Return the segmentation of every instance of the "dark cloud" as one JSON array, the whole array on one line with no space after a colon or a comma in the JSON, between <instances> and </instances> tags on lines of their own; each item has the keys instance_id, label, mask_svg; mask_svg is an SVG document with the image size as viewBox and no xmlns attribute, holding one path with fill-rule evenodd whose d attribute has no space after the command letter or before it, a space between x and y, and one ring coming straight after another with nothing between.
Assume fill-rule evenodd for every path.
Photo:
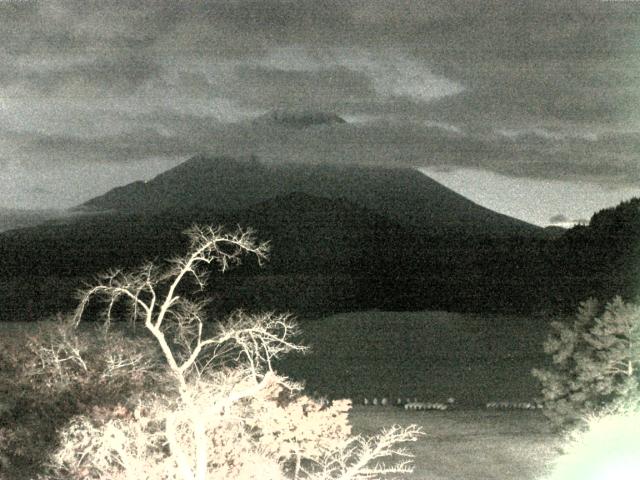
<instances>
[{"instance_id":1,"label":"dark cloud","mask_svg":"<svg viewBox=\"0 0 640 480\"><path fill-rule=\"evenodd\" d=\"M435 113L451 121L488 120L493 121L524 120L537 121L562 120L582 122L623 121L637 116L638 91L636 87L638 80L637 58L639 53L640 23L640 7L629 2L469 2L465 5L450 6L453 13L435 19L414 14L412 19L404 18L408 42L413 38L413 52L426 60L436 72L459 81L469 89L465 94L443 99L434 107Z\"/></svg>"},{"instance_id":2,"label":"dark cloud","mask_svg":"<svg viewBox=\"0 0 640 480\"><path fill-rule=\"evenodd\" d=\"M0 79L6 88L16 87L23 91L25 95L33 95L37 97L48 97L53 99L63 97L92 97L96 95L128 95L135 92L138 87L159 74L159 66L147 58L132 55L128 56L116 56L94 60L83 61L69 65L56 66L45 71L39 70L33 70L24 74L20 79L7 75Z\"/></svg>"},{"instance_id":3,"label":"dark cloud","mask_svg":"<svg viewBox=\"0 0 640 480\"><path fill-rule=\"evenodd\" d=\"M239 66L234 73L234 81L225 86L225 93L244 104L262 109L283 108L312 108L330 110L339 109L354 110L360 103L375 103L375 93L371 78L362 72L357 72L341 66L315 71L300 71L252 66Z\"/></svg>"},{"instance_id":4,"label":"dark cloud","mask_svg":"<svg viewBox=\"0 0 640 480\"><path fill-rule=\"evenodd\" d=\"M549 218L549 223L552 224L558 224L565 223L570 221L568 217L567 217L563 214L556 214Z\"/></svg>"},{"instance_id":5,"label":"dark cloud","mask_svg":"<svg viewBox=\"0 0 640 480\"><path fill-rule=\"evenodd\" d=\"M456 132L444 127L380 120L357 124L318 125L305 128L293 128L262 118L229 124L206 117L181 114L159 116L156 112L119 119L131 126L116 133L86 137L60 134L5 132L4 138L23 146L21 151L25 161L37 161L46 157L49 161L84 162L88 161L129 162L159 157L184 158L201 151L214 155L257 156L266 162L328 162L447 168L451 166L486 169L515 177L572 181L595 181L605 185L638 185L640 174L635 156L635 140L625 134L628 144L613 151L610 146L615 141L609 136L599 139L568 138L564 139L527 134L513 138L500 136L489 137L468 132Z\"/></svg>"},{"instance_id":6,"label":"dark cloud","mask_svg":"<svg viewBox=\"0 0 640 480\"><path fill-rule=\"evenodd\" d=\"M216 18L236 26L240 31L248 33L260 32L264 35L272 38L294 36L297 40L306 35L342 31L354 28L351 14L348 7L349 2L320 0L274 1L251 0L242 2L235 1L229 2L219 2L213 6L207 5L206 10L209 18Z\"/></svg>"},{"instance_id":7,"label":"dark cloud","mask_svg":"<svg viewBox=\"0 0 640 480\"><path fill-rule=\"evenodd\" d=\"M204 134L202 124L199 129L187 132L163 130L159 125L155 128L148 126L132 126L130 130L114 134L97 137L82 137L60 134L30 133L22 133L4 134L9 138L24 145L21 152L23 162L36 162L45 158L49 161L64 163L104 162L115 163L125 163L157 157L185 157L209 147L209 130Z\"/></svg>"},{"instance_id":8,"label":"dark cloud","mask_svg":"<svg viewBox=\"0 0 640 480\"><path fill-rule=\"evenodd\" d=\"M160 75L156 63L171 63L193 57L210 63L213 69L219 60L240 59L249 93L264 87L266 99L276 103L295 89L285 81L299 82L307 72L266 69L261 79L254 74L265 67L255 65L255 59L266 55L271 48L296 45L317 53L327 49L365 49L373 58L384 49L395 48L424 61L430 70L467 86L465 94L446 97L428 108L431 116L451 122L531 120L562 120L584 122L624 120L635 114L638 97L638 42L640 26L640 11L627 2L526 2L400 1L332 2L313 0L291 2L277 1L180 2L160 1L148 2L3 2L3 25L0 31L2 49L11 56L17 54L36 63L45 55L78 54L93 55L95 65L84 65L79 73L75 66L25 74L24 81L42 89L49 78L54 85L78 73L94 84L100 76L106 85L114 74L124 89L135 92L136 80L147 69L150 77ZM325 76L325 88L332 91L332 77Z\"/></svg>"}]
</instances>

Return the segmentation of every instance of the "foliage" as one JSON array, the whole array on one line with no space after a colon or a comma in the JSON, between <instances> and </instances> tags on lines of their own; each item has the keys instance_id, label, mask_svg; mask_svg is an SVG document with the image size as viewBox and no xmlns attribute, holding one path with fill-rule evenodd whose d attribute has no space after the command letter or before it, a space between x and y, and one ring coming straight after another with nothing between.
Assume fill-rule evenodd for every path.
<instances>
[{"instance_id":1,"label":"foliage","mask_svg":"<svg viewBox=\"0 0 640 480\"><path fill-rule=\"evenodd\" d=\"M122 303L129 307L131 324L141 323L159 349L161 361L168 368L151 382L163 388L145 390L134 404L115 403L75 417L60 433L60 447L50 458L49 478L172 479L239 478L282 479L286 475L301 479L368 479L410 470L406 462L385 466L379 459L407 453L394 447L396 443L416 440L420 429L394 427L375 439L352 438L348 418L350 402L344 400L325 405L301 394L302 386L276 373L272 362L287 352L305 350L290 339L297 333L297 326L288 315L234 313L227 320L210 328L204 321L205 299L189 299L188 286L203 289L207 279L206 265L215 264L223 271L239 263L243 254L251 253L261 261L267 256L267 244L257 244L249 230L226 234L219 229L193 227L188 233L191 241L188 253L171 261L162 269L150 263L130 272L111 271L83 293L74 320L77 327L93 297L106 301L104 331L109 333L112 315ZM43 347L39 354L47 367L58 375L69 365L74 371L87 372L90 368L83 356L83 346L74 336L62 336L54 348ZM142 359L119 357L115 363L131 374L147 369Z\"/></svg>"},{"instance_id":2,"label":"foliage","mask_svg":"<svg viewBox=\"0 0 640 480\"><path fill-rule=\"evenodd\" d=\"M64 317L59 315L56 320L40 324L36 333L30 337L28 347L37 362L31 365L27 374L33 383L60 390L80 383L89 385L96 384L104 385L108 382L119 385L130 381L139 382L150 381L156 377L160 369L158 349L148 338L142 338L132 335L124 330L110 331L99 325L94 325L81 331L76 328L74 317Z\"/></svg>"},{"instance_id":3,"label":"foliage","mask_svg":"<svg viewBox=\"0 0 640 480\"><path fill-rule=\"evenodd\" d=\"M582 303L572 325L559 322L552 323L554 330L544 344L545 352L552 356L553 367L549 369L534 369L533 373L542 384L545 412L550 419L559 426L579 422L586 412L597 411L613 401L632 397L638 393L640 358L640 306L623 302L621 298L617 297L603 308L593 298Z\"/></svg>"},{"instance_id":4,"label":"foliage","mask_svg":"<svg viewBox=\"0 0 640 480\"><path fill-rule=\"evenodd\" d=\"M304 470L305 478L312 480L346 479L362 480L379 478L386 475L399 473L406 474L411 473L413 469L409 460L413 456L405 450L395 446L399 443L413 441L423 432L417 427L413 425L405 428L394 426L371 438L364 438L360 436L352 437L343 445L339 445L326 452L314 466L319 468ZM383 463L372 464L373 462L390 456L392 454L405 458L405 460L391 466L387 466Z\"/></svg>"},{"instance_id":5,"label":"foliage","mask_svg":"<svg viewBox=\"0 0 640 480\"><path fill-rule=\"evenodd\" d=\"M147 388L160 388L157 381L161 372L157 351L150 339L133 338L124 331L112 332L107 336L101 327L89 326L80 330L74 327L73 319L60 316L54 321L42 322L32 334L22 330L3 336L0 351L0 404L5 405L0 410L0 454L7 459L5 469L16 478L21 474L29 478L38 471L47 452L56 447L57 429L61 428L74 416L127 399L131 404Z\"/></svg>"}]
</instances>

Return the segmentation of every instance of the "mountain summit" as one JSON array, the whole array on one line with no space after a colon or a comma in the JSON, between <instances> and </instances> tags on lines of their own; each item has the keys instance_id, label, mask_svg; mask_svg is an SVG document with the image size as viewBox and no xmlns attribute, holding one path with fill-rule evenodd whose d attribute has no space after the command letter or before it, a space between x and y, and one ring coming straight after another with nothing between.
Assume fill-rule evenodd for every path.
<instances>
[{"instance_id":1,"label":"mountain summit","mask_svg":"<svg viewBox=\"0 0 640 480\"><path fill-rule=\"evenodd\" d=\"M145 214L169 211L209 210L220 213L246 208L274 197L297 192L330 199L343 199L387 217L392 220L430 234L465 234L502 236L539 234L543 229L493 211L476 204L416 170L405 168L389 168L353 165L303 164L263 164L254 158L244 159L198 155L146 182L136 182L112 190L81 205L82 210Z\"/></svg>"}]
</instances>

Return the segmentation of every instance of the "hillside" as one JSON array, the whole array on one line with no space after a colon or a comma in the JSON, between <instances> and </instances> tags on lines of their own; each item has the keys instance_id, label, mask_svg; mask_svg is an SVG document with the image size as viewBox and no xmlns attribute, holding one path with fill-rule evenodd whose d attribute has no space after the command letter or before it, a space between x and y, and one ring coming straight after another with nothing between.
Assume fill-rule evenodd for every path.
<instances>
[{"instance_id":1,"label":"hillside","mask_svg":"<svg viewBox=\"0 0 640 480\"><path fill-rule=\"evenodd\" d=\"M12 231L0 236L0 252L4 260L0 266L0 274L25 275L34 270L47 275L91 272L116 266L134 266L143 259L166 258L185 249L185 238L182 232L194 223L202 224L251 227L260 239L271 243L271 260L265 268L269 272L288 273L299 271L358 271L366 268L367 262L359 258L366 249L387 248L405 241L411 235L406 228L370 210L360 207L342 199L333 200L297 192L256 203L244 209L221 213L203 208L195 208L188 211L166 211L156 214L110 213L80 216L66 223L48 224L32 228Z\"/></svg>"},{"instance_id":2,"label":"hillside","mask_svg":"<svg viewBox=\"0 0 640 480\"><path fill-rule=\"evenodd\" d=\"M455 233L459 234L501 236L543 234L543 229L481 207L417 171L409 169L355 166L319 165L266 165L255 159L244 160L225 157L211 158L201 155L195 157L147 182L136 182L110 191L83 204L79 208L85 210L148 214L171 210L184 212L195 209L206 209L221 213L245 208L273 197L298 192L331 199L344 199L401 223L422 229L425 233L434 234Z\"/></svg>"},{"instance_id":3,"label":"hillside","mask_svg":"<svg viewBox=\"0 0 640 480\"><path fill-rule=\"evenodd\" d=\"M248 261L223 282L216 282L216 288L228 289L223 296L229 308L261 305L299 311L318 308L353 309L373 299L360 296L356 278L386 271L386 266L400 260L402 244L414 244L419 240L410 231L378 214L341 199L333 200L296 192L254 204L248 208L222 214L203 209L178 212L166 211L160 214L124 214L114 213L79 216L67 223L41 225L34 228L11 231L0 236L0 293L4 298L4 312L21 309L27 301L33 303L33 309L50 312L49 307L65 305L71 309L73 290L81 285L81 280L114 267L132 268L146 259L157 262L185 251L187 240L182 232L192 224L224 225L232 229L238 225L253 228L260 240L269 241L271 246L270 260L262 269ZM398 252L391 257L379 257L378 251Z\"/></svg>"},{"instance_id":4,"label":"hillside","mask_svg":"<svg viewBox=\"0 0 640 480\"><path fill-rule=\"evenodd\" d=\"M621 202L618 206L601 210L593 215L588 225L578 225L569 230L553 244L552 261L562 266L567 274L575 278L581 278L586 291L600 298L609 298L618 294L629 299L634 298L640 300L640 198L633 198L627 201Z\"/></svg>"},{"instance_id":5,"label":"hillside","mask_svg":"<svg viewBox=\"0 0 640 480\"><path fill-rule=\"evenodd\" d=\"M49 220L65 216L65 212L57 210L38 210L12 209L0 208L0 232L9 230L34 226L45 222Z\"/></svg>"},{"instance_id":6,"label":"hillside","mask_svg":"<svg viewBox=\"0 0 640 480\"><path fill-rule=\"evenodd\" d=\"M246 208L223 213L204 208L184 210L166 210L160 213L108 213L78 216L66 223L50 224L0 234L0 293L4 298L4 314L21 311L28 302L33 316L73 308L73 291L94 274L116 267L131 268L146 260L157 262L186 250L186 238L180 233L193 223L253 227L259 239L271 242L271 260L262 268L248 262L221 281L215 280L207 294L215 296L217 305L223 310L241 307L252 309L261 308L293 311L297 313L348 311L375 308L406 310L435 308L464 311L528 308L536 296L529 293L530 278L522 272L537 272L539 267L533 268L540 239L519 240L451 235L426 235L423 230L401 223L344 199L332 199L295 192L253 204ZM502 286L495 285L494 278L501 278Z\"/></svg>"}]
</instances>

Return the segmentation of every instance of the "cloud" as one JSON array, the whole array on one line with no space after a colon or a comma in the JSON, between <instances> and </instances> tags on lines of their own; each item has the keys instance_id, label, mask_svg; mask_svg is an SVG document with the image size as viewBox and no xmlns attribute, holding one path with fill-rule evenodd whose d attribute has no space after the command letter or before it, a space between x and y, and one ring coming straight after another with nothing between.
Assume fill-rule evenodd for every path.
<instances>
[{"instance_id":1,"label":"cloud","mask_svg":"<svg viewBox=\"0 0 640 480\"><path fill-rule=\"evenodd\" d=\"M82 91L83 83L134 93L146 79L161 76L164 68L192 62L218 69L226 62L238 63L221 85L237 80L239 73L250 94L263 87L262 103L277 104L289 91L286 80L302 82L300 67L262 69L261 63L276 51L283 51L309 65L314 59L325 64L324 88L339 96L339 90L331 88L336 65L367 75L366 84L373 84L378 92L425 100L440 99L425 109L433 120L460 123L573 121L578 123L629 120L636 112L638 96L635 79L637 72L639 10L622 2L537 2L526 5L502 2L400 1L396 2L280 1L178 2L163 1L141 4L126 2L50 2L6 2L0 7L7 24L0 32L4 53L12 60L17 54L23 63L34 65L46 60L53 64L48 71L26 72L17 78L38 91L49 87L51 95L62 82ZM58 68L54 64L74 56L86 57L81 68ZM431 95L437 78L446 79L453 95ZM371 91L361 84L366 101ZM189 90L189 83L178 85L178 89Z\"/></svg>"},{"instance_id":2,"label":"cloud","mask_svg":"<svg viewBox=\"0 0 640 480\"><path fill-rule=\"evenodd\" d=\"M215 2L160 0L149 2L47 0L28 2L0 2L0 59L6 68L0 73L0 162L17 161L32 165L99 162L122 165L158 157L187 157L198 152L255 153L271 161L322 161L372 163L390 165L482 168L511 176L593 182L610 187L638 184L637 153L640 149L640 91L637 87L640 52L640 5L636 2L520 2L448 0L254 1L234 0ZM352 124L292 132L254 123L250 120L274 108L315 109L336 112Z\"/></svg>"},{"instance_id":3,"label":"cloud","mask_svg":"<svg viewBox=\"0 0 640 480\"><path fill-rule=\"evenodd\" d=\"M224 86L225 93L239 102L260 109L271 109L275 106L282 108L313 108L333 110L346 107L364 101L372 102L376 98L372 80L364 73L340 66L314 71L288 70L258 66L239 66L235 69L233 81Z\"/></svg>"},{"instance_id":4,"label":"cloud","mask_svg":"<svg viewBox=\"0 0 640 480\"><path fill-rule=\"evenodd\" d=\"M640 180L636 157L640 134L623 133L587 138L548 133L523 133L513 136L455 129L448 125L378 119L346 124L323 125L302 129L292 129L282 125L251 119L228 123L209 115L152 111L108 114L83 135L71 134L62 130L55 133L44 131L35 132L3 131L4 151L13 151L12 157L30 163L43 161L65 163L97 161L112 163L124 163L159 157L185 158L200 152L207 152L213 155L255 155L269 162L320 162L388 165L408 167L479 168L514 177L591 182L610 187L637 185ZM88 121L81 116L78 121L83 124Z\"/></svg>"},{"instance_id":5,"label":"cloud","mask_svg":"<svg viewBox=\"0 0 640 480\"><path fill-rule=\"evenodd\" d=\"M33 62L30 68L24 68L21 77L6 76L0 80L3 87L14 91L14 95L29 96L36 98L53 98L83 97L88 101L97 95L104 95L109 96L130 94L147 81L159 75L159 66L147 58L132 54L127 56L116 55L105 58L93 58L85 59L66 65L62 62L58 65L54 65L43 68L37 68L37 62Z\"/></svg>"},{"instance_id":6,"label":"cloud","mask_svg":"<svg viewBox=\"0 0 640 480\"><path fill-rule=\"evenodd\" d=\"M572 219L563 214L556 214L549 218L548 223L550 225L556 226L560 226L566 228L570 228L576 225L589 225L589 220L584 218Z\"/></svg>"},{"instance_id":7,"label":"cloud","mask_svg":"<svg viewBox=\"0 0 640 480\"><path fill-rule=\"evenodd\" d=\"M556 214L549 218L549 223L552 224L560 224L570 222L569 218L567 217L563 214Z\"/></svg>"},{"instance_id":8,"label":"cloud","mask_svg":"<svg viewBox=\"0 0 640 480\"><path fill-rule=\"evenodd\" d=\"M503 2L475 2L476 7L463 8L460 13L440 20L430 30L427 22L414 21L415 29L425 28L432 42L419 48L420 54L434 65L435 71L460 82L468 88L466 95L441 99L436 107L437 113L453 120L469 116L495 121L511 118L533 121L620 122L633 118L637 121L637 110L628 102L639 99L636 84L640 9L626 2L560 2L533 2L526 5Z\"/></svg>"}]
</instances>

